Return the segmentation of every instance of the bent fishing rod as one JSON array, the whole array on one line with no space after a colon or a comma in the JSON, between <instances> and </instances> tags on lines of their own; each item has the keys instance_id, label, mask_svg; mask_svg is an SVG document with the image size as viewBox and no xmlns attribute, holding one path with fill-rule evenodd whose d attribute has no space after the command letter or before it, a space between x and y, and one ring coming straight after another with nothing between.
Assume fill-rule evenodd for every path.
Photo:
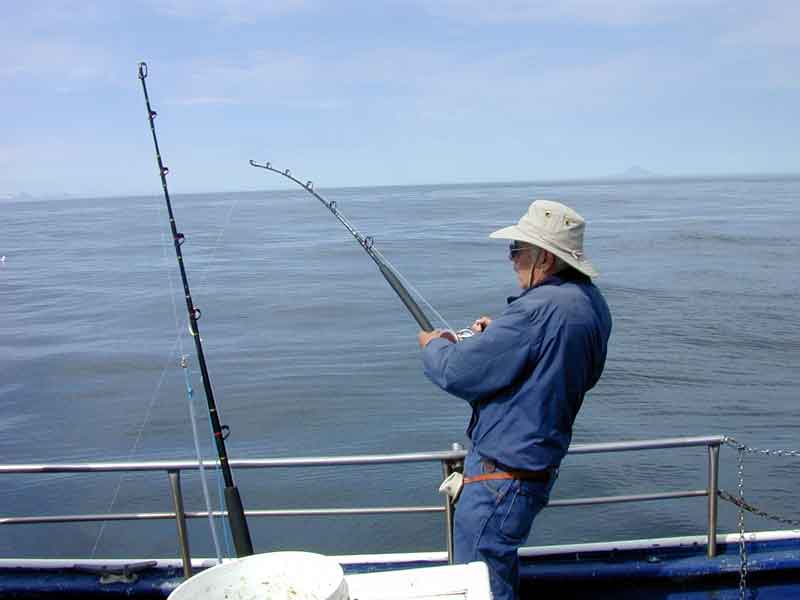
<instances>
[{"instance_id":1,"label":"bent fishing rod","mask_svg":"<svg viewBox=\"0 0 800 600\"><path fill-rule=\"evenodd\" d=\"M228 427L221 425L215 401L203 350L198 324L202 312L193 304L181 248L185 240L184 234L178 232L169 195L166 177L169 171L164 165L161 157L154 124L157 113L152 110L145 81L148 75L147 63L141 61L138 66L138 75L142 86L163 190L167 208L173 241L184 290L191 334L194 340L212 427L213 434L225 485L224 497L237 558L253 554L253 548L240 495L234 483L225 444Z\"/></svg>"},{"instance_id":2,"label":"bent fishing rod","mask_svg":"<svg viewBox=\"0 0 800 600\"><path fill-rule=\"evenodd\" d=\"M364 236L356 229L338 209L335 201L327 201L315 191L311 181L303 183L292 175L289 169L282 171L273 167L270 162L262 164L250 159L249 165L267 170L282 176L300 186L322 203L345 227L374 262L388 283L393 289L422 330L430 333L434 328L421 308L403 284L395 269L389 265L387 260L374 246L374 239L370 236ZM468 337L464 329L457 333L458 337Z\"/></svg>"}]
</instances>

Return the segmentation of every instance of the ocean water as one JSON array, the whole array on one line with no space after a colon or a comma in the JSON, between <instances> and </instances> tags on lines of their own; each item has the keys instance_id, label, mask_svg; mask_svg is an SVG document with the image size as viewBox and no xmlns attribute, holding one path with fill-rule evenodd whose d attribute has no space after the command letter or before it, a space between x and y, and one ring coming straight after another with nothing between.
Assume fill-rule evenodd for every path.
<instances>
[{"instance_id":1,"label":"ocean water","mask_svg":"<svg viewBox=\"0 0 800 600\"><path fill-rule=\"evenodd\" d=\"M597 282L612 308L614 328L604 377L588 395L575 426L574 443L715 434L731 435L753 446L800 448L800 319L798 178L751 177L675 180L485 184L319 190L356 224L456 328L483 314L498 314L516 287L505 244L486 238L491 230L516 221L533 198L559 199L579 210L588 221L585 249L602 274ZM422 375L414 323L371 262L329 212L303 190L173 196L194 302L202 309L201 334L222 419L231 429L228 447L231 458L330 455L443 450L464 439L468 405L434 388ZM162 196L3 202L0 228L0 348L0 463L192 458L193 452L185 379L177 356L188 353L204 455L214 457L194 351L185 324L185 306ZM284 508L438 504L438 464L406 466L234 472L247 508ZM256 550L303 549L328 553L435 550L445 547L441 515L281 518L251 520ZM165 475L74 474L39 477L2 475L1 516L171 510ZM548 509L536 520L531 545L702 533L707 523L705 498L620 505ZM706 452L691 450L567 457L553 498L565 498L704 488L706 481ZM173 522L0 526L0 556L69 557L178 556ZM798 459L747 458L744 483L751 501L773 512L797 519ZM190 522L192 553L214 554L206 520ZM721 487L736 491L736 451L722 449ZM187 508L202 510L201 486L196 474L183 475ZM722 503L720 530L735 531L736 512ZM749 529L777 529L774 523L749 516Z\"/></svg>"}]
</instances>

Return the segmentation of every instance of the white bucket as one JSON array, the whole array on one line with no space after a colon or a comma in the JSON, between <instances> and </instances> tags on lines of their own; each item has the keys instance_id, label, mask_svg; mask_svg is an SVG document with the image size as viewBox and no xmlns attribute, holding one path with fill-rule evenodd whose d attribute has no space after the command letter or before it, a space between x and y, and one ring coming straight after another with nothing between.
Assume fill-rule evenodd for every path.
<instances>
[{"instance_id":1,"label":"white bucket","mask_svg":"<svg viewBox=\"0 0 800 600\"><path fill-rule=\"evenodd\" d=\"M200 573L179 585L169 596L170 600L349 600L348 589L341 566L330 558L317 554L302 552L276 552L255 555L218 565Z\"/></svg>"}]
</instances>

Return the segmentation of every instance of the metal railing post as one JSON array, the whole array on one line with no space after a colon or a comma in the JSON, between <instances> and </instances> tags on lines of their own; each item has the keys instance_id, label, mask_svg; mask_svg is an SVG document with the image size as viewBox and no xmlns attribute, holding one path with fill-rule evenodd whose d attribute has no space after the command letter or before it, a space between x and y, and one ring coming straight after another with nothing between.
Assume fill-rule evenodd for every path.
<instances>
[{"instance_id":1,"label":"metal railing post","mask_svg":"<svg viewBox=\"0 0 800 600\"><path fill-rule=\"evenodd\" d=\"M189 579L192 575L192 570L187 528L180 481L180 471L176 470L169 470L168 473L176 520L181 554L185 578Z\"/></svg>"},{"instance_id":2,"label":"metal railing post","mask_svg":"<svg viewBox=\"0 0 800 600\"><path fill-rule=\"evenodd\" d=\"M454 504L449 495L445 495L444 499L445 505L445 516L446 538L448 564L454 564L454 524L453 520ZM462 461L443 460L442 465L443 475L445 479L450 476L453 472L463 470L463 465ZM457 451L463 450L463 446L458 443L452 443L452 450Z\"/></svg>"},{"instance_id":3,"label":"metal railing post","mask_svg":"<svg viewBox=\"0 0 800 600\"><path fill-rule=\"evenodd\" d=\"M707 556L711 558L715 557L717 553L716 542L718 514L718 482L719 460L719 445L712 444L708 446L709 458L708 481L708 533Z\"/></svg>"},{"instance_id":4,"label":"metal railing post","mask_svg":"<svg viewBox=\"0 0 800 600\"><path fill-rule=\"evenodd\" d=\"M445 513L445 529L448 564L454 564L453 539L453 504L449 495L444 495ZM442 464L443 477L446 479L453 471L450 462L445 460Z\"/></svg>"}]
</instances>

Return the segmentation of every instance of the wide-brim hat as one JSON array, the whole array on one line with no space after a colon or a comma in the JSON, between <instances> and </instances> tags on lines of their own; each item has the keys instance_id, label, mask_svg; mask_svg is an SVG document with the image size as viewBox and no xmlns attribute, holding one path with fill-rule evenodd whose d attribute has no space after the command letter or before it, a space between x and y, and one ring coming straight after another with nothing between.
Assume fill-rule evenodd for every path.
<instances>
[{"instance_id":1,"label":"wide-brim hat","mask_svg":"<svg viewBox=\"0 0 800 600\"><path fill-rule=\"evenodd\" d=\"M558 202L546 200L536 200L530 206L526 214L521 217L518 223L498 230L490 234L489 238L515 240L527 242L550 252L572 267L591 278L596 278L600 274L585 255L583 248L583 238L585 227L585 220L574 210Z\"/></svg>"}]
</instances>

